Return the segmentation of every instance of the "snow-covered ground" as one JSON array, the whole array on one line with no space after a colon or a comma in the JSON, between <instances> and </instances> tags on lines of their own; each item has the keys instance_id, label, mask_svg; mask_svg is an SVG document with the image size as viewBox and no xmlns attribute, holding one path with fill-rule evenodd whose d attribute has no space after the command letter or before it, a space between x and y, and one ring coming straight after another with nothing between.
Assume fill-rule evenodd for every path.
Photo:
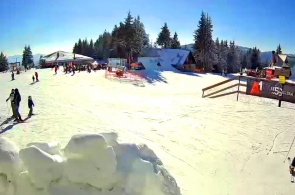
<instances>
[{"instance_id":1,"label":"snow-covered ground","mask_svg":"<svg viewBox=\"0 0 295 195\"><path fill-rule=\"evenodd\" d=\"M55 75L50 69L38 70L40 82L31 85L34 69L16 76L16 81L10 81L10 74L6 73L0 74L0 90L1 98L0 111L1 123L11 114L5 101L10 92L11 88L18 88L22 96L20 112L24 119L29 111L27 107L27 97L31 95L35 104L34 111L36 115L26 120L26 123L5 126L5 131L2 135L14 141L21 149L31 142L43 142L58 141L62 148L66 146L72 135L79 133L90 133L117 132L119 143L128 143L145 144L155 152L169 172L175 179L183 195L206 194L210 195L231 194L295 194L295 184L290 183L290 177L288 169L288 161L284 162L286 156L295 135L294 129L295 123L295 105L285 103L278 109L276 101L243 95L236 102L236 94L213 99L207 98L201 98L201 89L215 83L226 79L217 75L207 74L194 75L190 74L182 74L171 71L145 71L148 76L143 85L106 79L103 71L88 73L84 72L78 73L74 76L66 75L60 71ZM292 146L289 157L295 156L295 150Z\"/></svg>"}]
</instances>

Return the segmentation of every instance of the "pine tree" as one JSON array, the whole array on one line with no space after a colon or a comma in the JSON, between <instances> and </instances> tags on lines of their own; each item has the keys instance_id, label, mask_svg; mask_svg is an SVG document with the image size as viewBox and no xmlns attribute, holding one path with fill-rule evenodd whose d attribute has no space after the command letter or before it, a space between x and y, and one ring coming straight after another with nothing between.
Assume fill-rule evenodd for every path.
<instances>
[{"instance_id":1,"label":"pine tree","mask_svg":"<svg viewBox=\"0 0 295 195\"><path fill-rule=\"evenodd\" d=\"M77 48L76 53L78 54L82 54L82 46L83 48L81 39L79 39L77 44Z\"/></svg>"},{"instance_id":2,"label":"pine tree","mask_svg":"<svg viewBox=\"0 0 295 195\"><path fill-rule=\"evenodd\" d=\"M175 33L172 39L171 44L171 48L174 49L180 49L181 46L179 40L178 39L178 35L175 31Z\"/></svg>"},{"instance_id":3,"label":"pine tree","mask_svg":"<svg viewBox=\"0 0 295 195\"><path fill-rule=\"evenodd\" d=\"M89 45L89 57L93 57L94 53L94 44L92 39L91 38Z\"/></svg>"},{"instance_id":4,"label":"pine tree","mask_svg":"<svg viewBox=\"0 0 295 195\"><path fill-rule=\"evenodd\" d=\"M34 67L34 63L33 56L30 46L30 44L27 49L28 49L27 54L28 59L28 63L29 67L32 67L30 68Z\"/></svg>"},{"instance_id":5,"label":"pine tree","mask_svg":"<svg viewBox=\"0 0 295 195\"><path fill-rule=\"evenodd\" d=\"M78 51L78 44L76 42L73 48L73 53L77 53Z\"/></svg>"},{"instance_id":6,"label":"pine tree","mask_svg":"<svg viewBox=\"0 0 295 195\"><path fill-rule=\"evenodd\" d=\"M227 68L227 57L228 49L226 45L226 42L222 40L221 39L220 48L220 67L221 71L228 69Z\"/></svg>"},{"instance_id":7,"label":"pine tree","mask_svg":"<svg viewBox=\"0 0 295 195\"><path fill-rule=\"evenodd\" d=\"M102 35L99 35L98 39L95 41L94 46L94 58L101 60L103 59L103 53L102 48L103 50L103 39Z\"/></svg>"},{"instance_id":8,"label":"pine tree","mask_svg":"<svg viewBox=\"0 0 295 195\"><path fill-rule=\"evenodd\" d=\"M33 57L32 52L30 46L25 46L24 51L23 49L22 65L23 67L24 65L25 71L26 69L27 71L28 67L33 67L34 65Z\"/></svg>"},{"instance_id":9,"label":"pine tree","mask_svg":"<svg viewBox=\"0 0 295 195\"><path fill-rule=\"evenodd\" d=\"M251 57L251 69L257 69L255 68L261 69L260 54L260 50L258 48L254 47L252 50Z\"/></svg>"},{"instance_id":10,"label":"pine tree","mask_svg":"<svg viewBox=\"0 0 295 195\"><path fill-rule=\"evenodd\" d=\"M212 36L213 31L213 27L211 19L207 13L206 20L206 28L205 47L205 63L208 71L211 71L212 69L213 63L214 63L216 59L215 58L215 45Z\"/></svg>"},{"instance_id":11,"label":"pine tree","mask_svg":"<svg viewBox=\"0 0 295 195\"><path fill-rule=\"evenodd\" d=\"M163 48L170 48L171 46L171 34L169 29L167 23L164 23L164 25L161 29L161 31L158 36L156 43Z\"/></svg>"},{"instance_id":12,"label":"pine tree","mask_svg":"<svg viewBox=\"0 0 295 195\"><path fill-rule=\"evenodd\" d=\"M233 41L234 42L230 42L230 44L228 52L228 61L227 72L230 73L236 73L240 71L241 70L241 66L239 52L236 46L235 47L235 42Z\"/></svg>"},{"instance_id":13,"label":"pine tree","mask_svg":"<svg viewBox=\"0 0 295 195\"><path fill-rule=\"evenodd\" d=\"M112 38L111 34L105 30L101 38L102 38L102 41L101 50L103 54L103 59L105 60L110 57L110 52L111 48Z\"/></svg>"},{"instance_id":14,"label":"pine tree","mask_svg":"<svg viewBox=\"0 0 295 195\"><path fill-rule=\"evenodd\" d=\"M198 29L194 31L194 42L195 40L194 46L195 52L195 56L197 59L198 63L202 63L201 64L205 69L205 71L211 71L215 59L214 50L214 42L212 38L213 27L212 22L210 17L203 12L202 11L201 16L201 17L199 21Z\"/></svg>"},{"instance_id":15,"label":"pine tree","mask_svg":"<svg viewBox=\"0 0 295 195\"><path fill-rule=\"evenodd\" d=\"M81 54L84 55L89 56L89 44L87 39L86 37L83 41L82 39L82 50Z\"/></svg>"},{"instance_id":16,"label":"pine tree","mask_svg":"<svg viewBox=\"0 0 295 195\"><path fill-rule=\"evenodd\" d=\"M8 70L8 62L6 57L3 53L2 51L0 54L0 72Z\"/></svg>"},{"instance_id":17,"label":"pine tree","mask_svg":"<svg viewBox=\"0 0 295 195\"><path fill-rule=\"evenodd\" d=\"M26 70L27 68L27 63L28 65L27 56L27 46L25 46L23 51L22 60L22 64L25 68Z\"/></svg>"},{"instance_id":18,"label":"pine tree","mask_svg":"<svg viewBox=\"0 0 295 195\"><path fill-rule=\"evenodd\" d=\"M125 25L121 22L120 21L119 26L115 25L115 26L111 34L112 34L112 47L115 51L117 57L125 57L126 55L126 40L124 39L125 35L124 33L125 27Z\"/></svg>"},{"instance_id":19,"label":"pine tree","mask_svg":"<svg viewBox=\"0 0 295 195\"><path fill-rule=\"evenodd\" d=\"M135 46L133 44L135 36L135 32L133 24L134 22L133 16L131 14L129 10L127 17L128 18L125 18L123 31L124 36L124 40L126 44L126 48L127 56L126 54L127 59L130 59L130 56L131 58L135 49Z\"/></svg>"},{"instance_id":20,"label":"pine tree","mask_svg":"<svg viewBox=\"0 0 295 195\"><path fill-rule=\"evenodd\" d=\"M140 20L140 18L138 15L137 18L134 19L133 27L134 29L134 40L133 38L134 53L137 57L138 56L142 53L142 50L144 46L144 39L145 34L143 25Z\"/></svg>"},{"instance_id":21,"label":"pine tree","mask_svg":"<svg viewBox=\"0 0 295 195\"><path fill-rule=\"evenodd\" d=\"M242 58L241 63L243 69L246 68L247 68L247 57L245 53Z\"/></svg>"},{"instance_id":22,"label":"pine tree","mask_svg":"<svg viewBox=\"0 0 295 195\"><path fill-rule=\"evenodd\" d=\"M215 45L215 52L216 58L217 70L215 71L220 72L222 71L220 66L221 58L221 46L219 40L219 38L216 38Z\"/></svg>"},{"instance_id":23,"label":"pine tree","mask_svg":"<svg viewBox=\"0 0 295 195\"><path fill-rule=\"evenodd\" d=\"M150 43L149 34L146 33L143 23L142 22L142 26L144 30L143 35L144 33L143 44L144 48L147 48L152 47Z\"/></svg>"},{"instance_id":24,"label":"pine tree","mask_svg":"<svg viewBox=\"0 0 295 195\"><path fill-rule=\"evenodd\" d=\"M205 46L206 28L206 17L204 12L201 13L201 19L200 17L198 28L194 33L194 46L195 54L199 62L200 61L204 66L204 54Z\"/></svg>"},{"instance_id":25,"label":"pine tree","mask_svg":"<svg viewBox=\"0 0 295 195\"><path fill-rule=\"evenodd\" d=\"M282 54L282 49L280 43L277 47L276 54Z\"/></svg>"}]
</instances>

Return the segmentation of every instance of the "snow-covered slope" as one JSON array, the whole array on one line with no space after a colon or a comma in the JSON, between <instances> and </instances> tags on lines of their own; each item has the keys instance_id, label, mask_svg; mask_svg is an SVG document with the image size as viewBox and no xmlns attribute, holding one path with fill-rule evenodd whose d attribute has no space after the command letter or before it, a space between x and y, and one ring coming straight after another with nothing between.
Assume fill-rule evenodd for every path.
<instances>
[{"instance_id":1,"label":"snow-covered slope","mask_svg":"<svg viewBox=\"0 0 295 195\"><path fill-rule=\"evenodd\" d=\"M29 111L27 107L27 96L32 95L35 105L34 111L36 115L26 119L26 123L18 124L8 124L3 127L5 131L2 135L12 140L21 148L25 148L28 143L58 141L61 148L65 148L70 138L75 134L113 132L118 133L118 143L126 143L145 144L154 151L177 182L183 195L208 194L212 195L235 194L245 195L252 194L294 194L294 184L290 184L290 177L288 169L289 163L284 161L294 137L294 119L295 105L283 102L282 108L277 108L277 101L240 95L238 103L235 95L215 99L201 98L201 89L226 78L210 74L184 74L172 71L159 71L153 76L148 77L150 82L144 82L144 86L115 80L105 79L103 71L88 73L82 72L72 76L59 72L54 76L54 71L48 70L38 70L40 82L31 85L32 70L16 75L16 80L10 83L10 75L6 73L0 74L0 91L1 97L0 112L1 122L12 114L4 100L8 97L11 88L18 88L22 96L20 112L24 119ZM291 147L289 157L295 157L295 147ZM127 161L131 158L127 155L122 161ZM147 160L151 155L146 155Z\"/></svg>"}]
</instances>

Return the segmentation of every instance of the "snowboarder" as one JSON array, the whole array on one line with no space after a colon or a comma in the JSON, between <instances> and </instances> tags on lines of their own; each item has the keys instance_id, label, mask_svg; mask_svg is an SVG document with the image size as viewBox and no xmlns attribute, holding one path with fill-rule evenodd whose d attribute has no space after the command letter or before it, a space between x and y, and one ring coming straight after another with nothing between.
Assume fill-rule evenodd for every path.
<instances>
[{"instance_id":1,"label":"snowboarder","mask_svg":"<svg viewBox=\"0 0 295 195\"><path fill-rule=\"evenodd\" d=\"M30 118L33 114L33 108L34 104L31 96L28 96L28 106L30 110L28 115Z\"/></svg>"},{"instance_id":2,"label":"snowboarder","mask_svg":"<svg viewBox=\"0 0 295 195\"><path fill-rule=\"evenodd\" d=\"M15 80L14 76L14 72L12 70L11 78L12 76L12 80Z\"/></svg>"},{"instance_id":3,"label":"snowboarder","mask_svg":"<svg viewBox=\"0 0 295 195\"><path fill-rule=\"evenodd\" d=\"M35 78L34 75L32 76L33 84L35 82Z\"/></svg>"},{"instance_id":4,"label":"snowboarder","mask_svg":"<svg viewBox=\"0 0 295 195\"><path fill-rule=\"evenodd\" d=\"M38 77L38 73L36 72L35 71L36 82L40 81L39 80Z\"/></svg>"},{"instance_id":5,"label":"snowboarder","mask_svg":"<svg viewBox=\"0 0 295 195\"><path fill-rule=\"evenodd\" d=\"M10 94L8 98L6 99L6 103L9 99L11 102L11 107L13 115L12 114L11 118L16 118L14 107L13 98L14 100L14 93L15 93L14 89L12 89Z\"/></svg>"},{"instance_id":6,"label":"snowboarder","mask_svg":"<svg viewBox=\"0 0 295 195\"><path fill-rule=\"evenodd\" d=\"M13 121L23 121L19 112L19 107L21 100L21 96L18 89L16 88L15 90L13 102L14 106L15 114L15 120Z\"/></svg>"}]
</instances>

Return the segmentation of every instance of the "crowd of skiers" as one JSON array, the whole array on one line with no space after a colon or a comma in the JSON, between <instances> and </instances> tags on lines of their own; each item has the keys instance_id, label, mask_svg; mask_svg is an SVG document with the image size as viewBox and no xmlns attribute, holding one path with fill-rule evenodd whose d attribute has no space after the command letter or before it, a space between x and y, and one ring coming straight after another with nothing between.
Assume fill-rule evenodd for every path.
<instances>
[{"instance_id":1,"label":"crowd of skiers","mask_svg":"<svg viewBox=\"0 0 295 195\"><path fill-rule=\"evenodd\" d=\"M21 96L18 89L16 88L17 89L12 89L10 94L8 98L6 99L6 103L9 99L11 103L12 114L11 118L14 118L14 121L22 122L23 120L19 112L19 108L21 100ZM33 108L34 104L31 96L28 96L28 102L29 112L28 117L31 117L33 114Z\"/></svg>"},{"instance_id":2,"label":"crowd of skiers","mask_svg":"<svg viewBox=\"0 0 295 195\"><path fill-rule=\"evenodd\" d=\"M83 66L79 65L75 65L74 64L70 65L65 65L63 66L65 74L72 73L73 73L74 76L76 70L77 71L79 72L82 71L87 70L88 73L91 73L92 66L90 65ZM59 66L55 66L55 74L56 74L58 67Z\"/></svg>"}]
</instances>

